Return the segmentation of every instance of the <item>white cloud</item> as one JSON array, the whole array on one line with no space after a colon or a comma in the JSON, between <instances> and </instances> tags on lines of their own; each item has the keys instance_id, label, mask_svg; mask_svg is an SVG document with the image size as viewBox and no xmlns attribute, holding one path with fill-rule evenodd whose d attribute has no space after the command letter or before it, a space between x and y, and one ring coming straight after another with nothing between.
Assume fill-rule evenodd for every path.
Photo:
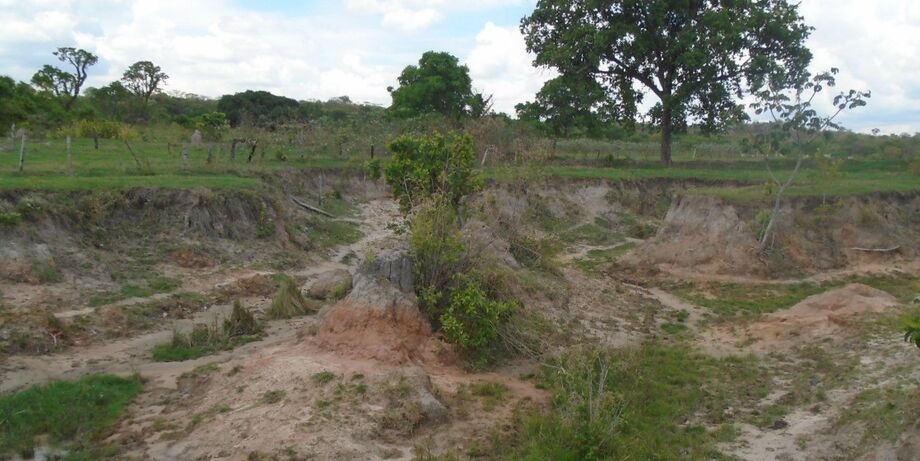
<instances>
[{"instance_id":1,"label":"white cloud","mask_svg":"<svg viewBox=\"0 0 920 461\"><path fill-rule=\"evenodd\" d=\"M838 90L869 89L873 94L868 106L844 114L840 121L849 128L860 131L868 131L876 127L887 133L899 133L905 131L920 131L920 80L916 79L920 72L920 4L914 0L806 0L801 4L801 12L808 23L816 28L808 43L814 54L812 70L819 71L838 66L841 72L838 76ZM830 95L823 97L823 107L828 111Z\"/></svg>"},{"instance_id":2,"label":"white cloud","mask_svg":"<svg viewBox=\"0 0 920 461\"><path fill-rule=\"evenodd\" d=\"M324 13L294 14L289 11L271 12L272 7L256 10L242 8L236 0L97 0L90 2L67 0L0 0L0 72L26 82L42 64L58 64L50 51L59 46L79 46L97 53L102 61L91 70L90 85L100 86L118 78L127 66L141 58L156 62L171 76L167 88L211 96L248 89L262 89L300 99L349 95L353 100L389 104L386 87L393 84L403 67L416 62L422 52L432 49L452 52L469 66L475 88L495 97L495 109L511 113L515 104L532 99L544 81L553 76L551 71L533 68L515 21L516 10L522 16L532 9L533 0L345 0L344 7ZM913 0L802 0L801 10L807 22L817 27L809 43L815 54L814 71L833 66L840 68L839 89L869 89L874 92L869 106L845 115L841 122L852 129L867 131L877 127L886 132L920 131L920 2Z\"/></svg>"},{"instance_id":3,"label":"white cloud","mask_svg":"<svg viewBox=\"0 0 920 461\"><path fill-rule=\"evenodd\" d=\"M405 31L419 31L427 28L442 18L442 14L432 8L427 8L416 10L405 8L397 8L385 12L382 21L384 25L390 25L395 26Z\"/></svg>"},{"instance_id":4,"label":"white cloud","mask_svg":"<svg viewBox=\"0 0 920 461\"><path fill-rule=\"evenodd\" d=\"M494 110L514 114L514 105L533 98L544 82L555 75L552 71L537 69L532 66L533 56L527 53L524 39L517 27L500 27L490 22L476 35L476 45L465 59L474 84L480 91L494 96Z\"/></svg>"}]
</instances>

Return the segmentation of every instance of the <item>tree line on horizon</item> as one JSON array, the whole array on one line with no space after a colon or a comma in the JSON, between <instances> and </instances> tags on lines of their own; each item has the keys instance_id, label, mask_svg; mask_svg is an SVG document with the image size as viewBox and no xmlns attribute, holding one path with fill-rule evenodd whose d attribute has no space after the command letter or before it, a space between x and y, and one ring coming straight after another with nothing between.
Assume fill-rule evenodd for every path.
<instances>
[{"instance_id":1,"label":"tree line on horizon","mask_svg":"<svg viewBox=\"0 0 920 461\"><path fill-rule=\"evenodd\" d=\"M43 65L27 84L0 75L0 126L22 125L34 129L53 129L78 120L110 120L131 124L176 124L188 128L218 125L273 130L284 124L304 124L321 120L329 124L363 125L432 116L439 117L444 129L463 129L464 122L486 117L528 128L541 135L554 138L626 139L638 130L654 133L663 165L671 164L673 136L691 132L707 135L752 123L741 98L754 97L764 106L771 97L787 97L783 104L794 105L788 95L812 88L814 76L808 70L812 55L804 43L812 30L798 12L798 4L784 0L743 0L727 2L713 0L675 1L614 0L574 3L564 0L540 0L531 14L521 20L520 28L536 66L554 69L558 76L546 82L533 100L516 105L514 117L492 111L492 96L474 91L468 68L447 52L429 51L397 76L398 86L387 88L393 102L387 108L365 103L355 104L346 95L325 101L301 101L263 91L248 90L214 99L190 94L163 92L169 74L151 61L141 60L128 67L120 79L98 88L84 88L88 76L99 57L85 50L62 46L53 53L63 67ZM816 130L799 118L774 123L778 129Z\"/></svg>"}]
</instances>

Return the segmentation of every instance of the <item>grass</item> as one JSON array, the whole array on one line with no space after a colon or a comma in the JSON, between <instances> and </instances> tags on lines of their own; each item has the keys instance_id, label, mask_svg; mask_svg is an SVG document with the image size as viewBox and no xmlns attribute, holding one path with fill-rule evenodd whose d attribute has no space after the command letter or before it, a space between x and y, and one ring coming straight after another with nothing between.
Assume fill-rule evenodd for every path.
<instances>
[{"instance_id":1,"label":"grass","mask_svg":"<svg viewBox=\"0 0 920 461\"><path fill-rule=\"evenodd\" d=\"M337 246L355 243L363 237L363 233L359 230L358 226L352 223L323 218L317 218L304 226L302 229L308 236L312 245L316 248L321 249L333 248Z\"/></svg>"},{"instance_id":2,"label":"grass","mask_svg":"<svg viewBox=\"0 0 920 461\"><path fill-rule=\"evenodd\" d=\"M791 307L809 296L821 293L828 289L828 285L804 282L791 284L751 284L729 283L704 283L692 285L682 285L673 290L674 294L694 304L708 309L718 317L724 319L740 317L753 318L762 315Z\"/></svg>"},{"instance_id":3,"label":"grass","mask_svg":"<svg viewBox=\"0 0 920 461\"><path fill-rule=\"evenodd\" d=\"M314 306L303 296L295 280L288 276L281 276L280 285L273 298L272 303L266 313L267 317L271 319L286 319L298 316L305 315L315 312Z\"/></svg>"},{"instance_id":4,"label":"grass","mask_svg":"<svg viewBox=\"0 0 920 461\"><path fill-rule=\"evenodd\" d=\"M711 194L739 200L764 199L763 184L771 179L760 161L679 161L669 168L654 162L637 163L619 168L609 168L594 166L549 166L544 171L549 176L567 178L618 180L657 179L673 179L696 180L725 183L735 183L737 187L713 187L696 189L696 193ZM898 162L853 160L845 163L838 178L831 182L820 182L813 179L815 169L811 163L806 163L793 185L787 192L787 196L841 196L880 192L907 192L920 191L920 181ZM498 167L486 171L484 176L500 181L512 178L516 175L512 168ZM775 162L773 170L782 181L790 174L793 165L788 162Z\"/></svg>"},{"instance_id":5,"label":"grass","mask_svg":"<svg viewBox=\"0 0 920 461\"><path fill-rule=\"evenodd\" d=\"M589 250L584 258L578 258L573 261L574 265L586 273L592 274L606 269L615 264L618 258L634 248L637 244L629 242L609 249L595 249Z\"/></svg>"},{"instance_id":6,"label":"grass","mask_svg":"<svg viewBox=\"0 0 920 461\"><path fill-rule=\"evenodd\" d=\"M57 381L46 385L33 387L15 394L0 397L0 455L9 454L29 455L36 446L36 436L47 436L53 445L72 443L71 457L76 457L80 451L96 449L126 407L143 388L140 377L123 378L107 375L91 375L76 381Z\"/></svg>"},{"instance_id":7,"label":"grass","mask_svg":"<svg viewBox=\"0 0 920 461\"><path fill-rule=\"evenodd\" d=\"M541 384L551 392L551 409L523 415L521 429L512 439L513 454L505 459L528 460L617 460L622 459L669 460L724 459L716 445L731 440L737 432L726 418L727 410L752 404L768 394L769 378L753 357L716 359L697 353L684 344L672 346L651 342L638 347L608 351L574 351L545 369Z\"/></svg>"},{"instance_id":8,"label":"grass","mask_svg":"<svg viewBox=\"0 0 920 461\"><path fill-rule=\"evenodd\" d=\"M683 284L674 288L673 293L694 304L709 309L720 319L727 319L739 317L750 318L788 308L813 295L851 283L861 283L889 293L905 303L909 302L920 290L920 279L908 274L899 273L865 276L853 276L821 283L804 282L788 284L761 284L715 283Z\"/></svg>"},{"instance_id":9,"label":"grass","mask_svg":"<svg viewBox=\"0 0 920 461\"><path fill-rule=\"evenodd\" d=\"M123 283L118 292L103 293L91 296L89 303L90 307L95 307L114 303L125 299L134 298L146 298L159 293L167 293L173 291L181 286L181 282L177 279L166 277L156 277L146 280L142 284L136 283Z\"/></svg>"},{"instance_id":10,"label":"grass","mask_svg":"<svg viewBox=\"0 0 920 461\"><path fill-rule=\"evenodd\" d=\"M196 324L191 332L186 334L176 331L169 342L156 345L152 351L153 361L166 362L190 360L213 354L221 351L230 350L241 345L258 340L262 334L262 325L257 322L249 311L236 301L229 318L225 319L222 326L202 324Z\"/></svg>"},{"instance_id":11,"label":"grass","mask_svg":"<svg viewBox=\"0 0 920 461\"><path fill-rule=\"evenodd\" d=\"M877 445L879 440L895 442L899 439L904 431L920 418L920 387L888 386L861 391L834 421L832 426L834 430L844 430L848 427L864 427L861 435L849 455L856 457L862 454L870 448Z\"/></svg>"},{"instance_id":12,"label":"grass","mask_svg":"<svg viewBox=\"0 0 920 461\"><path fill-rule=\"evenodd\" d=\"M320 386L327 384L336 378L336 375L330 371L325 370L312 375L311 380L316 384Z\"/></svg>"}]
</instances>

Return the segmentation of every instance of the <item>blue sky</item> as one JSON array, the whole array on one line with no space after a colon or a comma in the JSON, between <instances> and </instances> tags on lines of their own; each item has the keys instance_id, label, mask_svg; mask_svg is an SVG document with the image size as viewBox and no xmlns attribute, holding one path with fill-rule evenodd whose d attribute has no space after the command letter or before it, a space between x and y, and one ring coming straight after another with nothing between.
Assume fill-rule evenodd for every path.
<instances>
[{"instance_id":1,"label":"blue sky","mask_svg":"<svg viewBox=\"0 0 920 461\"><path fill-rule=\"evenodd\" d=\"M386 87L394 84L401 68L416 61L422 52L433 49L451 52L469 66L476 89L495 95L496 109L512 113L514 104L531 99L552 71L533 68L517 27L521 17L532 11L536 0L323 0L319 1L195 0L0 0L0 73L27 81L40 65L56 63L50 51L59 46L79 46L100 55L100 64L91 70L90 85L102 85L118 78L125 67L142 58L156 62L171 76L166 89L211 96L248 89L262 89L300 99L324 99L341 95L382 105L390 103ZM800 8L807 21L817 28L809 44L815 53L814 70L841 67L840 86L873 90L871 105L842 119L845 126L865 132L877 127L888 133L920 132L920 6L917 0L803 0Z\"/></svg>"}]
</instances>

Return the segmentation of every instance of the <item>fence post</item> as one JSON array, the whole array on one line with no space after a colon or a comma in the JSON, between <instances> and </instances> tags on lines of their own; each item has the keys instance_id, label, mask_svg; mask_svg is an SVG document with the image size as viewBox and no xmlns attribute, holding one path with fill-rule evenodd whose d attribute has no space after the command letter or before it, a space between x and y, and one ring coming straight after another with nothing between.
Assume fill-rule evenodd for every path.
<instances>
[{"instance_id":1,"label":"fence post","mask_svg":"<svg viewBox=\"0 0 920 461\"><path fill-rule=\"evenodd\" d=\"M21 138L21 141L19 161L19 172L23 172L24 167L25 151L26 135L23 131Z\"/></svg>"},{"instance_id":2,"label":"fence post","mask_svg":"<svg viewBox=\"0 0 920 461\"><path fill-rule=\"evenodd\" d=\"M182 148L182 159L181 159L183 171L187 171L189 166L188 163L188 143L184 142L183 141Z\"/></svg>"},{"instance_id":3,"label":"fence post","mask_svg":"<svg viewBox=\"0 0 920 461\"><path fill-rule=\"evenodd\" d=\"M68 135L66 138L66 152L68 165L69 173L72 177L74 175L74 171L72 159L71 136Z\"/></svg>"}]
</instances>

